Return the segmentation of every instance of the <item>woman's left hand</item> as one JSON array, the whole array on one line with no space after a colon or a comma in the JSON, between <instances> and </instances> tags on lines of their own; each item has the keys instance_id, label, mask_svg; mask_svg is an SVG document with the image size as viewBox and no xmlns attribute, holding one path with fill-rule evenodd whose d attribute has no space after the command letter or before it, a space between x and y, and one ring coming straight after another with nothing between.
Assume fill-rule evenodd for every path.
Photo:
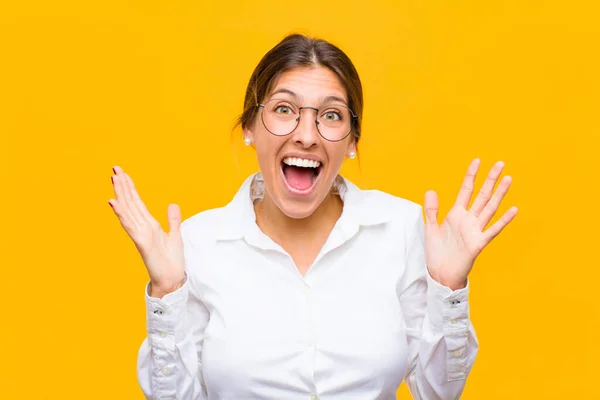
<instances>
[{"instance_id":1,"label":"woman's left hand","mask_svg":"<svg viewBox=\"0 0 600 400\"><path fill-rule=\"evenodd\" d=\"M456 201L440 226L437 222L438 206L437 194L431 190L426 193L424 206L426 215L425 234L425 255L427 267L432 278L441 284L454 290L466 287L467 278L476 258L481 252L503 229L517 215L517 207L511 207L502 217L486 230L484 230L495 214L501 202L509 188L512 180L510 176L505 176L500 182L494 193L494 187L504 167L504 162L497 162L490 171L484 184L471 207L467 209L473 193L475 178L479 168L480 160L476 159L471 162Z\"/></svg>"}]
</instances>

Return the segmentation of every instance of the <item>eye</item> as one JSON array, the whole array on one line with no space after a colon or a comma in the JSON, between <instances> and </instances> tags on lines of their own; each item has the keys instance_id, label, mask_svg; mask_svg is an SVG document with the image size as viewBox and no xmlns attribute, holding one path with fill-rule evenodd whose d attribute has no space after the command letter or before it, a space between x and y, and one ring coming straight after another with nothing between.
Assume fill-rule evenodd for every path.
<instances>
[{"instance_id":1,"label":"eye","mask_svg":"<svg viewBox=\"0 0 600 400\"><path fill-rule=\"evenodd\" d=\"M279 105L275 107L274 111L277 113L286 115L291 114L292 114L293 111L292 111L291 107L290 107L286 105Z\"/></svg>"},{"instance_id":2,"label":"eye","mask_svg":"<svg viewBox=\"0 0 600 400\"><path fill-rule=\"evenodd\" d=\"M335 110L330 110L323 113L323 118L328 121L338 121L342 119L342 115L339 111Z\"/></svg>"}]
</instances>

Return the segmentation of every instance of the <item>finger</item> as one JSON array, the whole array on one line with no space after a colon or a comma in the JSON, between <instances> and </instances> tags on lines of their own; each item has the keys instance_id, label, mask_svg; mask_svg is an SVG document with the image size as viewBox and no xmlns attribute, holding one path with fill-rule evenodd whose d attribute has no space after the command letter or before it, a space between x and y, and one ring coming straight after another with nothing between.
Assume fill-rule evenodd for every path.
<instances>
[{"instance_id":1,"label":"finger","mask_svg":"<svg viewBox=\"0 0 600 400\"><path fill-rule=\"evenodd\" d=\"M131 213L135 221L141 226L145 220L136 205L133 197L132 190L130 184L131 178L124 172L118 176L123 188L124 198Z\"/></svg>"},{"instance_id":2,"label":"finger","mask_svg":"<svg viewBox=\"0 0 600 400\"><path fill-rule=\"evenodd\" d=\"M484 241L486 245L490 243L514 218L518 211L517 207L512 206L498 221L495 222L490 228L483 232L484 236Z\"/></svg>"},{"instance_id":3,"label":"finger","mask_svg":"<svg viewBox=\"0 0 600 400\"><path fill-rule=\"evenodd\" d=\"M129 233L129 231L132 226L132 221L129 215L126 211L123 206L118 200L114 199L110 199L108 202L116 216L118 217L119 221L125 230Z\"/></svg>"},{"instance_id":4,"label":"finger","mask_svg":"<svg viewBox=\"0 0 600 400\"><path fill-rule=\"evenodd\" d=\"M476 157L471 163L468 168L467 173L464 179L460 190L459 191L455 204L463 207L467 209L472 196L475 180L480 164L480 160Z\"/></svg>"},{"instance_id":5,"label":"finger","mask_svg":"<svg viewBox=\"0 0 600 400\"><path fill-rule=\"evenodd\" d=\"M124 218L127 218L133 222L133 215L130 210L129 206L125 197L123 182L122 183L123 177L121 170L117 167L112 169L117 173L111 177L111 181L113 185L113 189L116 197L116 201L120 204L121 213Z\"/></svg>"},{"instance_id":6,"label":"finger","mask_svg":"<svg viewBox=\"0 0 600 400\"><path fill-rule=\"evenodd\" d=\"M113 188L117 197L116 200L122 202L124 198L124 194L122 189L122 185L117 184L122 177L123 173L123 172L122 168L118 166L113 166L112 170L114 174L111 178L111 182L113 183Z\"/></svg>"},{"instance_id":7,"label":"finger","mask_svg":"<svg viewBox=\"0 0 600 400\"><path fill-rule=\"evenodd\" d=\"M170 234L176 234L180 233L181 221L181 214L179 206L176 204L170 204L168 207L168 223Z\"/></svg>"},{"instance_id":8,"label":"finger","mask_svg":"<svg viewBox=\"0 0 600 400\"><path fill-rule=\"evenodd\" d=\"M484 184L470 209L474 214L475 216L479 216L481 212L490 199L494 188L498 179L501 174L504 167L504 162L498 161L492 168L489 173Z\"/></svg>"},{"instance_id":9,"label":"finger","mask_svg":"<svg viewBox=\"0 0 600 400\"><path fill-rule=\"evenodd\" d=\"M425 197L424 205L426 218L426 224L438 227L437 219L439 207L438 197L435 191L431 190L426 192Z\"/></svg>"},{"instance_id":10,"label":"finger","mask_svg":"<svg viewBox=\"0 0 600 400\"><path fill-rule=\"evenodd\" d=\"M130 194L132 201L132 207L142 219L149 220L153 219L147 208L143 202L136 189L134 182L128 174L124 174L125 182L126 182L126 186Z\"/></svg>"},{"instance_id":11,"label":"finger","mask_svg":"<svg viewBox=\"0 0 600 400\"><path fill-rule=\"evenodd\" d=\"M502 200L506 194L511 184L512 180L511 176L505 176L501 181L491 199L487 203L478 217L479 225L482 231L484 230L487 225L491 220L497 211Z\"/></svg>"},{"instance_id":12,"label":"finger","mask_svg":"<svg viewBox=\"0 0 600 400\"><path fill-rule=\"evenodd\" d=\"M120 166L116 165L112 167L114 174L119 176L123 174L124 174L124 172L122 168Z\"/></svg>"}]
</instances>

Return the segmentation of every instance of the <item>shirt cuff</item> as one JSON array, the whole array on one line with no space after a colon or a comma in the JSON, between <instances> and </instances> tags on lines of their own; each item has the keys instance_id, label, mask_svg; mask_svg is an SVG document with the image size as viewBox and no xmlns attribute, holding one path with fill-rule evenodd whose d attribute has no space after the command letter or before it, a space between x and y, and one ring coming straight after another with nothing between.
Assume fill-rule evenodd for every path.
<instances>
[{"instance_id":1,"label":"shirt cuff","mask_svg":"<svg viewBox=\"0 0 600 400\"><path fill-rule=\"evenodd\" d=\"M189 288L189 279L186 273L184 283L179 289L166 295L161 298L151 297L149 294L149 288L150 282L147 283L145 291L147 330L151 344L174 345L175 341L182 339L184 329Z\"/></svg>"},{"instance_id":2,"label":"shirt cuff","mask_svg":"<svg viewBox=\"0 0 600 400\"><path fill-rule=\"evenodd\" d=\"M442 331L447 351L447 381L460 380L466 379L467 371L467 351L469 322L469 306L468 302L469 286L468 280L465 288L454 290L442 285L433 279L427 271L428 293L427 307L429 320L434 327Z\"/></svg>"},{"instance_id":3,"label":"shirt cuff","mask_svg":"<svg viewBox=\"0 0 600 400\"><path fill-rule=\"evenodd\" d=\"M180 366L176 362L176 346L185 336L186 312L189 287L187 274L184 283L179 289L160 298L152 297L148 294L149 281L145 289L145 297L147 312L147 326L148 338L152 353L153 363L151 382L153 392L157 398L173 399L177 398L176 381L174 377L179 371Z\"/></svg>"}]
</instances>

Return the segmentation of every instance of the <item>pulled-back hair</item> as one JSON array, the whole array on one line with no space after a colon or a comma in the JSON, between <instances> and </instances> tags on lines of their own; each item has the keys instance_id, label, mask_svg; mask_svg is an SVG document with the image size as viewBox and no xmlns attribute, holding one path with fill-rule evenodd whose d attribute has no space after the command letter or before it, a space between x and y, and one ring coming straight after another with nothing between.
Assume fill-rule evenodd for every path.
<instances>
[{"instance_id":1,"label":"pulled-back hair","mask_svg":"<svg viewBox=\"0 0 600 400\"><path fill-rule=\"evenodd\" d=\"M361 83L357 72L352 62L344 52L333 44L321 39L308 37L300 34L291 34L286 37L268 52L260 61L252 74L247 87L244 103L244 110L238 119L236 125L241 125L244 130L253 124L258 112L257 103L261 103L272 91L280 75L286 71L298 67L315 67L320 66L328 68L337 75L345 89L348 97L348 106L357 116L352 123L352 132L357 142L360 138L363 107L363 96Z\"/></svg>"}]
</instances>

